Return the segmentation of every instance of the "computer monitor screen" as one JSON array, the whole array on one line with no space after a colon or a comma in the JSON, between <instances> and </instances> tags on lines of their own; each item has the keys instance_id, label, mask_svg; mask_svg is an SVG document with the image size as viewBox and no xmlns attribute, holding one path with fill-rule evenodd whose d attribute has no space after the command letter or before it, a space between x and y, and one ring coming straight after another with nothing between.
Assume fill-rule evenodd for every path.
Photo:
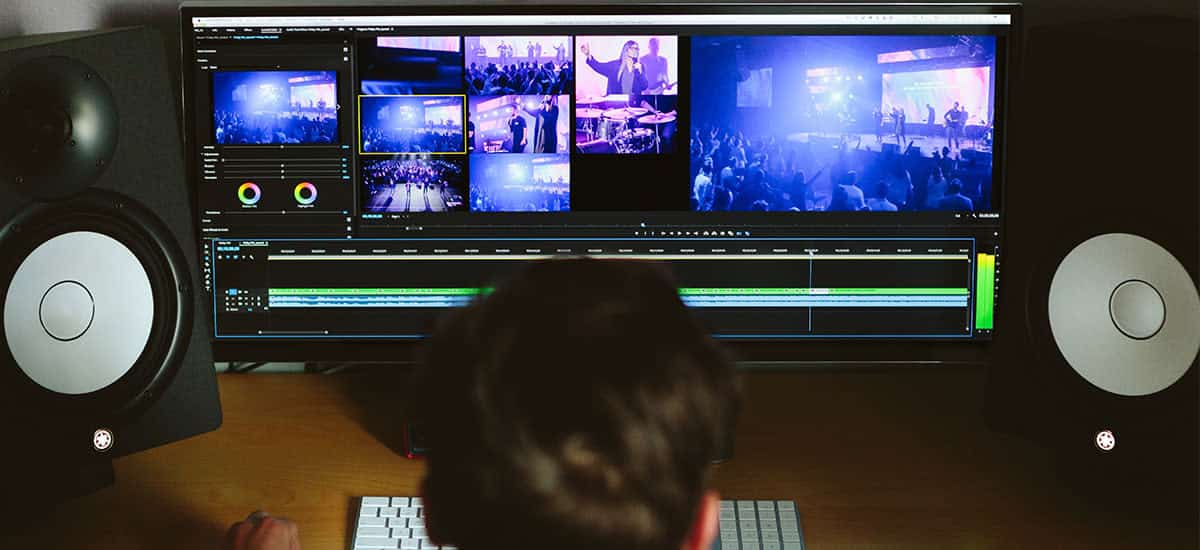
<instances>
[{"instance_id":1,"label":"computer monitor screen","mask_svg":"<svg viewBox=\"0 0 1200 550\"><path fill-rule=\"evenodd\" d=\"M1005 119L1017 13L1012 6L723 5L628 7L227 7L185 4L182 11L187 154L204 263L204 289L213 304L211 334L220 357L337 344L359 358L386 357L390 344L423 338L439 314L474 299L523 262L559 256L644 259L664 263L679 282L681 297L718 338L736 342L818 342L851 347L897 342L978 347L992 338L999 279Z\"/></svg>"}]
</instances>

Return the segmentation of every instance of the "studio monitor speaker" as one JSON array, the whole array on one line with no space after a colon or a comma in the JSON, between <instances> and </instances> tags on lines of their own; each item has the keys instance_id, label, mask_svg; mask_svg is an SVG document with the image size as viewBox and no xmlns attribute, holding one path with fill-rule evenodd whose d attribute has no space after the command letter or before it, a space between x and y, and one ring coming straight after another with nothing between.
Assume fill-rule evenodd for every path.
<instances>
[{"instance_id":1,"label":"studio monitor speaker","mask_svg":"<svg viewBox=\"0 0 1200 550\"><path fill-rule=\"evenodd\" d=\"M1196 19L1139 18L1031 29L1022 58L1024 69L1014 74L1004 211L1005 235L1000 265L1001 291L996 338L997 359L990 372L987 401L989 420L999 429L1031 438L1052 450L1059 459L1061 480L1088 498L1124 514L1166 514L1194 525L1197 517L1198 351L1200 347L1200 299L1196 295L1200 249L1200 179L1197 172L1197 23Z\"/></svg>"},{"instance_id":2,"label":"studio monitor speaker","mask_svg":"<svg viewBox=\"0 0 1200 550\"><path fill-rule=\"evenodd\" d=\"M222 422L205 319L196 284L199 275L190 194L185 183L176 101L170 85L161 36L147 28L37 36L0 40L0 321L0 409L5 419L5 464L20 465L5 472L6 495L13 496L12 483L28 482L36 496L73 492L71 487L53 487L54 483L117 457L213 430Z\"/></svg>"}]
</instances>

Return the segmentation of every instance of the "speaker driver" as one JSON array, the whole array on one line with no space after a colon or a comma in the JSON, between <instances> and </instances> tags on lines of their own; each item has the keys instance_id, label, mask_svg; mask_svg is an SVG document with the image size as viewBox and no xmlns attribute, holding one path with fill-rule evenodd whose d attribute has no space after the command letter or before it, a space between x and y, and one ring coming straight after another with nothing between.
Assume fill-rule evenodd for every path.
<instances>
[{"instance_id":1,"label":"speaker driver","mask_svg":"<svg viewBox=\"0 0 1200 550\"><path fill-rule=\"evenodd\" d=\"M18 368L2 369L21 400L53 410L63 418L86 418L91 422L122 419L151 403L172 378L187 347L193 309L188 273L181 251L159 219L135 201L117 193L89 190L66 201L34 204L0 230L0 311L4 311L0 337L0 364L13 364Z\"/></svg>"},{"instance_id":2,"label":"speaker driver","mask_svg":"<svg viewBox=\"0 0 1200 550\"><path fill-rule=\"evenodd\" d=\"M0 134L0 183L10 183L26 195L41 199L63 198L77 193L93 184L111 162L117 146L119 118L115 100L110 88L91 67L77 60L60 56L51 56L29 60L17 66L0 80L0 118L7 126Z\"/></svg>"},{"instance_id":3,"label":"speaker driver","mask_svg":"<svg viewBox=\"0 0 1200 550\"><path fill-rule=\"evenodd\" d=\"M131 369L148 342L153 319L154 305L149 277L134 253L119 241L102 233L87 231L75 231L56 236L37 246L19 265L9 286L4 309L4 328L10 351L18 367L37 384L53 392L76 395L94 392L109 386Z\"/></svg>"},{"instance_id":4,"label":"speaker driver","mask_svg":"<svg viewBox=\"0 0 1200 550\"><path fill-rule=\"evenodd\" d=\"M1127 396L1149 395L1167 389L1187 372L1200 350L1200 296L1186 269L1169 251L1150 240L1132 234L1110 233L1091 238L1076 246L1060 263L1052 279L1048 295L1049 322L1055 343L1070 366L1088 382L1107 392Z\"/></svg>"}]
</instances>

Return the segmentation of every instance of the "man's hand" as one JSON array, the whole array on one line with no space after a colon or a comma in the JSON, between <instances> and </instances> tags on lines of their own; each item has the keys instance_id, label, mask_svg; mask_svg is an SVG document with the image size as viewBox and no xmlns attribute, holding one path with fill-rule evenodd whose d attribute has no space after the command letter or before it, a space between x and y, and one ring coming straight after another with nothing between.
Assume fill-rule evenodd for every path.
<instances>
[{"instance_id":1,"label":"man's hand","mask_svg":"<svg viewBox=\"0 0 1200 550\"><path fill-rule=\"evenodd\" d=\"M223 550L300 550L300 545L297 525L287 519L272 517L261 511L256 511L248 516L245 520L235 523L227 532L223 546Z\"/></svg>"},{"instance_id":2,"label":"man's hand","mask_svg":"<svg viewBox=\"0 0 1200 550\"><path fill-rule=\"evenodd\" d=\"M591 57L589 44L584 43L580 45L580 50L583 55L586 59Z\"/></svg>"}]
</instances>

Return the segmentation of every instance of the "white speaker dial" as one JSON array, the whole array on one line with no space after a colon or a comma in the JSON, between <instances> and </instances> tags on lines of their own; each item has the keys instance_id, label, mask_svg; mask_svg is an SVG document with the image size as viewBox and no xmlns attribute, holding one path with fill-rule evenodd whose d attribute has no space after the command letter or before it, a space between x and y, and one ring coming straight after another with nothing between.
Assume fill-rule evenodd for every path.
<instances>
[{"instance_id":1,"label":"white speaker dial","mask_svg":"<svg viewBox=\"0 0 1200 550\"><path fill-rule=\"evenodd\" d=\"M107 387L129 371L147 344L153 321L154 305L150 281L146 271L132 251L112 237L95 232L79 231L56 236L39 245L19 265L7 291L4 312L4 329L10 352L21 370L36 383L53 392L75 395L93 392Z\"/></svg>"},{"instance_id":2,"label":"white speaker dial","mask_svg":"<svg viewBox=\"0 0 1200 550\"><path fill-rule=\"evenodd\" d=\"M1094 237L1080 244L1062 260L1052 279L1048 299L1049 322L1055 343L1072 368L1090 383L1110 393L1129 396L1149 395L1167 388L1184 375L1194 362L1200 349L1200 296L1188 272L1170 252L1150 240L1131 234L1114 233Z\"/></svg>"},{"instance_id":3,"label":"white speaker dial","mask_svg":"<svg viewBox=\"0 0 1200 550\"><path fill-rule=\"evenodd\" d=\"M45 331L53 338L64 341L73 340L83 335L93 322L95 310L94 301L90 293L85 287L74 281L63 281L51 287L42 298L39 310L39 319Z\"/></svg>"},{"instance_id":4,"label":"white speaker dial","mask_svg":"<svg viewBox=\"0 0 1200 550\"><path fill-rule=\"evenodd\" d=\"M1113 291L1109 304L1110 314L1114 324L1124 335L1135 339L1147 339L1157 334L1165 321L1165 305L1161 297L1153 286L1142 281L1133 280L1124 282Z\"/></svg>"}]
</instances>

